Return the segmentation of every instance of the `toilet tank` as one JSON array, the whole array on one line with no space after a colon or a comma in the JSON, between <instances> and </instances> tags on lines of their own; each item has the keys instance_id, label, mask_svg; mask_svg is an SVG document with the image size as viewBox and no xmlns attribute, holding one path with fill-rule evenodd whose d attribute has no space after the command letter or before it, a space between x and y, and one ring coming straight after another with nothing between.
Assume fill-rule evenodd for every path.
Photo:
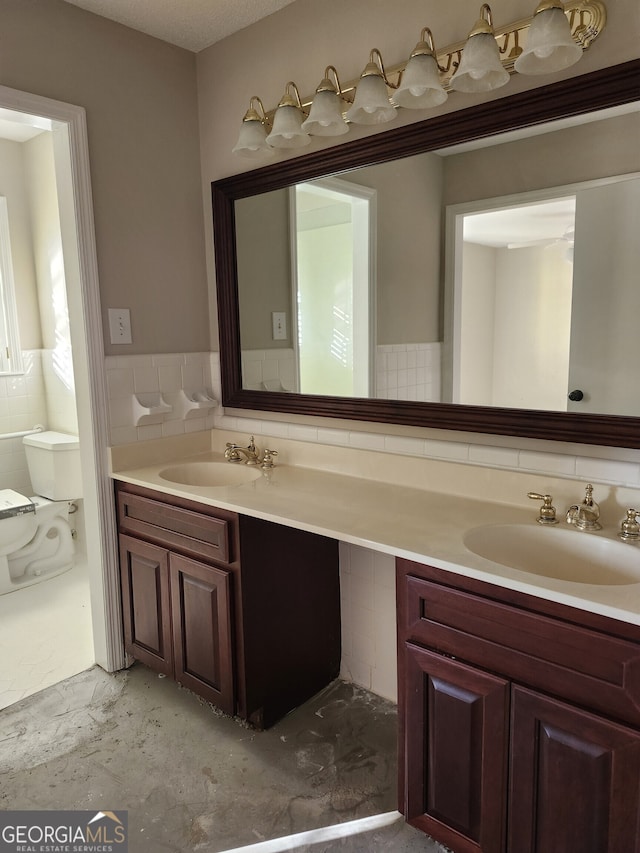
<instances>
[{"instance_id":1,"label":"toilet tank","mask_svg":"<svg viewBox=\"0 0 640 853\"><path fill-rule=\"evenodd\" d=\"M23 441L30 477L35 494L54 500L74 500L82 497L82 487L79 444L78 436L51 431L45 431L25 436Z\"/></svg>"}]
</instances>

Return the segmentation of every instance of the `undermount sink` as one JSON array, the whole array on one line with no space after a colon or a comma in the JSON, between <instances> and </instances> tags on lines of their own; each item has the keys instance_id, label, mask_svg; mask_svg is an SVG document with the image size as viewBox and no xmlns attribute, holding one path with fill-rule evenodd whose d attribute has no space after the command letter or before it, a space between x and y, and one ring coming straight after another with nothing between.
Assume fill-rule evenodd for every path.
<instances>
[{"instance_id":1,"label":"undermount sink","mask_svg":"<svg viewBox=\"0 0 640 853\"><path fill-rule=\"evenodd\" d=\"M250 482L261 477L260 469L242 464L235 464L219 462L190 462L169 467L159 471L159 477L169 482L189 486L213 488L235 486Z\"/></svg>"},{"instance_id":2,"label":"undermount sink","mask_svg":"<svg viewBox=\"0 0 640 853\"><path fill-rule=\"evenodd\" d=\"M504 566L541 576L575 583L605 585L623 585L640 583L640 549L634 546L589 533L531 524L497 524L473 528L464 535L463 541L466 548L477 555Z\"/></svg>"}]
</instances>

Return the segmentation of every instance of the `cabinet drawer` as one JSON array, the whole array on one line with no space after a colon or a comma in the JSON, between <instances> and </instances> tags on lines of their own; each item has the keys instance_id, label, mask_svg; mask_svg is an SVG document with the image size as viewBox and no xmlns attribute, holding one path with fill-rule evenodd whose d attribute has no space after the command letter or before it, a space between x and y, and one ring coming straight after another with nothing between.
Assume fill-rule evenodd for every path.
<instances>
[{"instance_id":1,"label":"cabinet drawer","mask_svg":"<svg viewBox=\"0 0 640 853\"><path fill-rule=\"evenodd\" d=\"M119 529L125 533L135 534L196 557L225 564L231 562L229 521L221 519L125 492L119 492L118 499Z\"/></svg>"},{"instance_id":2,"label":"cabinet drawer","mask_svg":"<svg viewBox=\"0 0 640 853\"><path fill-rule=\"evenodd\" d=\"M552 692L606 713L614 712L622 719L635 724L640 723L640 647L632 642L584 628L408 575L406 589L406 639L497 672L530 686Z\"/></svg>"}]
</instances>

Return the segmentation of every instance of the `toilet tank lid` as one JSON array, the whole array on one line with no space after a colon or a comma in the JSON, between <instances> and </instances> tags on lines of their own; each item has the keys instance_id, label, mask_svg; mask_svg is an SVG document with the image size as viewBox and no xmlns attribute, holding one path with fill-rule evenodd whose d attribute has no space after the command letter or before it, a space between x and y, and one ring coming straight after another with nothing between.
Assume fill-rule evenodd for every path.
<instances>
[{"instance_id":1,"label":"toilet tank lid","mask_svg":"<svg viewBox=\"0 0 640 853\"><path fill-rule=\"evenodd\" d=\"M53 451L67 451L79 448L79 441L78 436L52 431L43 431L43 432L31 434L23 437L23 444Z\"/></svg>"}]
</instances>

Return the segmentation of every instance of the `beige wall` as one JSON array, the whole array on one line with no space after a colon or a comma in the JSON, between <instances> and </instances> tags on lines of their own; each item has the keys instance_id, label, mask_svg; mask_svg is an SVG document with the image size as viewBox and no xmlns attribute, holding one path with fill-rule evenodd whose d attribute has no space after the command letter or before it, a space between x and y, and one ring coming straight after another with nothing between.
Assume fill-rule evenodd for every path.
<instances>
[{"instance_id":1,"label":"beige wall","mask_svg":"<svg viewBox=\"0 0 640 853\"><path fill-rule=\"evenodd\" d=\"M23 145L26 187L28 196L31 221L33 262L35 266L42 337L42 347L46 349L55 348L62 318L68 314L67 306L57 189L56 184L52 134L45 131ZM69 340L67 327L65 337ZM68 328L68 319L64 323Z\"/></svg>"},{"instance_id":2,"label":"beige wall","mask_svg":"<svg viewBox=\"0 0 640 853\"><path fill-rule=\"evenodd\" d=\"M43 375L48 428L77 435L78 429L71 338L67 300L66 281L54 156L53 133L44 132L22 145L27 194L31 217L33 244L33 256L36 272L40 326L42 333L41 367Z\"/></svg>"},{"instance_id":3,"label":"beige wall","mask_svg":"<svg viewBox=\"0 0 640 853\"><path fill-rule=\"evenodd\" d=\"M446 157L444 161L444 184L443 205L456 204L479 199L492 198L640 171L640 111L590 123L588 128L577 126L513 142L496 145Z\"/></svg>"},{"instance_id":4,"label":"beige wall","mask_svg":"<svg viewBox=\"0 0 640 853\"><path fill-rule=\"evenodd\" d=\"M286 188L246 200L242 199L236 204L237 255L241 325L240 329L242 350L289 348L292 346L291 331L291 314L292 310L289 213L289 195ZM272 320L271 315L272 311L287 312L287 340L274 341L272 337Z\"/></svg>"},{"instance_id":5,"label":"beige wall","mask_svg":"<svg viewBox=\"0 0 640 853\"><path fill-rule=\"evenodd\" d=\"M57 0L0 0L2 47L0 51L0 82L6 86L56 99L86 108L100 284L107 353L120 354L153 352L198 351L209 349L207 296L199 164L195 55ZM105 310L109 307L130 307L134 339L132 346L112 347L108 341Z\"/></svg>"},{"instance_id":6,"label":"beige wall","mask_svg":"<svg viewBox=\"0 0 640 853\"><path fill-rule=\"evenodd\" d=\"M295 80L303 96L313 92L327 63L335 64L342 79L356 79L367 60L370 48L379 47L387 66L403 60L413 48L424 25L432 28L437 44L446 45L463 39L478 15L479 5L475 0L457 0L456 4L419 0L398 0L392 3L381 0L325 0L297 0L292 5L197 54L203 186L206 224L205 233L210 233L210 181L255 168L255 164L231 154L243 115L253 94L260 95L268 109L276 105L288 80ZM599 69L638 57L638 35L640 31L640 4L635 0L607 0L608 26L578 65L558 74L527 77L515 75L504 88L485 96L454 94L430 115L437 115ZM515 0L493 7L495 25L531 15L534 5L528 0ZM314 140L310 149L275 155L278 160L301 155L386 129L376 127L352 129L349 136L326 141ZM394 122L395 126L425 119L425 112L404 110ZM215 287L214 262L211 241L207 241L207 259L211 292ZM215 342L217 328L214 320L212 338Z\"/></svg>"},{"instance_id":7,"label":"beige wall","mask_svg":"<svg viewBox=\"0 0 640 853\"><path fill-rule=\"evenodd\" d=\"M83 106L87 113L100 283L108 354L203 350L209 348L206 261L213 319L211 346L216 347L213 250L211 236L210 181L249 169L256 165L231 155L240 121L252 94L260 94L268 106L275 106L288 79L295 79L304 95L314 90L327 63L335 63L343 79L358 77L372 47L378 47L389 65L405 57L415 44L422 26L429 25L441 46L462 39L478 14L477 0L460 0L454 5L421 0L351 0L347 5L339 0L301 0L195 55L56 0L0 0L2 31L0 81L3 85ZM607 0L608 27L577 66L553 77L513 77L508 86L484 98L490 100L637 57L640 10L636 0ZM106 308L131 307L134 345L113 348L106 335ZM505 10L494 6L496 24L532 13L530 0L513 0ZM434 115L478 103L482 97L454 94ZM395 124L422 120L426 114L404 110ZM314 150L343 143L341 139L312 143ZM363 128L351 132L348 140L380 131ZM201 146L198 150L198 102Z\"/></svg>"},{"instance_id":8,"label":"beige wall","mask_svg":"<svg viewBox=\"0 0 640 853\"><path fill-rule=\"evenodd\" d=\"M28 196L26 190L22 143L0 139L0 195L6 196L9 219L10 238L21 349L39 349L42 345L35 271L33 258L31 224Z\"/></svg>"},{"instance_id":9,"label":"beige wall","mask_svg":"<svg viewBox=\"0 0 640 853\"><path fill-rule=\"evenodd\" d=\"M440 267L441 249L442 159L432 153L417 156L358 170L349 175L349 180L376 189L377 227L377 345L441 341L440 304L441 280Z\"/></svg>"}]
</instances>

